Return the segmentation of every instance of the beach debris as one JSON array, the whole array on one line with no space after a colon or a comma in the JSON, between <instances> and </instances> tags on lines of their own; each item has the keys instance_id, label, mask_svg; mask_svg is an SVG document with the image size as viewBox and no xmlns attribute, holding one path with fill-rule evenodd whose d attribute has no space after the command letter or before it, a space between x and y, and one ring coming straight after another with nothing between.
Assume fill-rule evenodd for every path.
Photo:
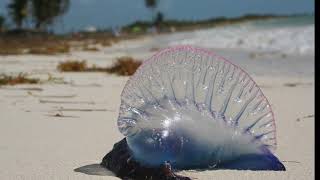
<instances>
[{"instance_id":1,"label":"beach debris","mask_svg":"<svg viewBox=\"0 0 320 180\"><path fill-rule=\"evenodd\" d=\"M61 43L59 44L55 44L46 46L32 47L27 51L28 54L45 55L54 55L58 54L67 53L70 51L70 47L68 43Z\"/></svg>"},{"instance_id":2,"label":"beach debris","mask_svg":"<svg viewBox=\"0 0 320 180\"><path fill-rule=\"evenodd\" d=\"M290 83L292 82L287 82L289 83L285 83L282 85L289 87L294 87L302 85L312 85L312 83L308 83L296 82Z\"/></svg>"},{"instance_id":3,"label":"beach debris","mask_svg":"<svg viewBox=\"0 0 320 180\"><path fill-rule=\"evenodd\" d=\"M6 87L2 87L0 84L0 88L8 90L21 90L30 92L31 91L43 91L43 89L41 88L36 87L32 87L18 88Z\"/></svg>"},{"instance_id":4,"label":"beach debris","mask_svg":"<svg viewBox=\"0 0 320 180\"><path fill-rule=\"evenodd\" d=\"M267 57L278 56L282 58L287 58L287 54L279 52L280 51L269 51L267 52L253 52L249 53L249 57L252 59L265 58Z\"/></svg>"},{"instance_id":5,"label":"beach debris","mask_svg":"<svg viewBox=\"0 0 320 180\"><path fill-rule=\"evenodd\" d=\"M30 95L34 97L45 98L64 98L62 99L69 98L73 98L78 96L76 94L66 95L38 95L31 92L28 92L28 95Z\"/></svg>"},{"instance_id":6,"label":"beach debris","mask_svg":"<svg viewBox=\"0 0 320 180\"><path fill-rule=\"evenodd\" d=\"M97 104L93 101L61 101L47 100L39 99L39 102L41 103L45 103L60 104Z\"/></svg>"},{"instance_id":7,"label":"beach debris","mask_svg":"<svg viewBox=\"0 0 320 180\"><path fill-rule=\"evenodd\" d=\"M69 52L71 48L66 38L64 39L60 38L57 36L27 36L23 37L19 36L8 36L1 39L0 40L0 55L8 55L25 54L46 55L54 55L63 53L67 53Z\"/></svg>"},{"instance_id":8,"label":"beach debris","mask_svg":"<svg viewBox=\"0 0 320 180\"><path fill-rule=\"evenodd\" d=\"M308 115L303 117L304 118L313 118L314 117L313 113L312 115Z\"/></svg>"},{"instance_id":9,"label":"beach debris","mask_svg":"<svg viewBox=\"0 0 320 180\"><path fill-rule=\"evenodd\" d=\"M20 72L22 73L20 73L16 75L12 75L0 74L0 86L3 85L9 85L28 84L40 84L45 83L64 84L68 84L61 78L55 77L48 73L48 79L43 79L41 80L40 78L30 77L30 74L24 73ZM25 88L16 88L22 90L38 91L42 91L44 89L32 87L27 87ZM33 76L35 75L34 73Z\"/></svg>"},{"instance_id":10,"label":"beach debris","mask_svg":"<svg viewBox=\"0 0 320 180\"><path fill-rule=\"evenodd\" d=\"M79 118L79 116L63 115L60 111L60 113L57 113L53 115L48 115L46 116L52 117L56 117L69 118Z\"/></svg>"},{"instance_id":11,"label":"beach debris","mask_svg":"<svg viewBox=\"0 0 320 180\"><path fill-rule=\"evenodd\" d=\"M49 78L41 83L47 83L62 84L68 84L68 82L64 81L64 78L62 77L55 77L51 75L53 74L47 73L48 77Z\"/></svg>"},{"instance_id":12,"label":"beach debris","mask_svg":"<svg viewBox=\"0 0 320 180\"><path fill-rule=\"evenodd\" d=\"M299 84L297 83L285 83L284 86L291 87L295 87Z\"/></svg>"},{"instance_id":13,"label":"beach debris","mask_svg":"<svg viewBox=\"0 0 320 180\"><path fill-rule=\"evenodd\" d=\"M112 73L123 76L129 76L133 74L134 74L137 69L142 63L141 61L137 61L131 57L125 56L124 57L120 57L116 60L115 64L110 67L99 67L95 65L93 65L90 67L88 67L87 62L84 60L79 61L77 60L68 60L64 62L60 62L57 67L58 70L62 72L103 72Z\"/></svg>"},{"instance_id":14,"label":"beach debris","mask_svg":"<svg viewBox=\"0 0 320 180\"><path fill-rule=\"evenodd\" d=\"M51 117L55 117L70 118L79 118L79 116L64 115L62 111L58 110L56 113L50 114L45 115Z\"/></svg>"},{"instance_id":15,"label":"beach debris","mask_svg":"<svg viewBox=\"0 0 320 180\"><path fill-rule=\"evenodd\" d=\"M295 120L299 122L301 119L313 118L316 117L312 114L310 115L304 116L300 118L298 118Z\"/></svg>"},{"instance_id":16,"label":"beach debris","mask_svg":"<svg viewBox=\"0 0 320 180\"><path fill-rule=\"evenodd\" d=\"M25 98L29 96L25 95L4 95L4 97L13 98Z\"/></svg>"},{"instance_id":17,"label":"beach debris","mask_svg":"<svg viewBox=\"0 0 320 180\"><path fill-rule=\"evenodd\" d=\"M284 171L285 167L273 153L276 147L276 132L275 121L270 104L258 86L249 75L240 68L229 61L207 50L188 46L179 46L162 50L145 62L127 82L122 92L120 109L117 123L120 131L126 138L132 157L142 166L152 168L159 168L165 161L170 162L173 169L219 169L256 170L265 170Z\"/></svg>"},{"instance_id":18,"label":"beach debris","mask_svg":"<svg viewBox=\"0 0 320 180\"><path fill-rule=\"evenodd\" d=\"M142 63L141 61L138 61L134 59L133 58L128 56L124 56L124 57L117 58L117 60L115 64L112 66L113 67L107 68L107 72L110 73L114 73L118 75L125 76L130 76L134 74L138 68Z\"/></svg>"},{"instance_id":19,"label":"beach debris","mask_svg":"<svg viewBox=\"0 0 320 180\"><path fill-rule=\"evenodd\" d=\"M41 88L35 87L32 87L28 88L18 88L21 90L27 90L28 92L31 91L43 91L43 89Z\"/></svg>"},{"instance_id":20,"label":"beach debris","mask_svg":"<svg viewBox=\"0 0 320 180\"><path fill-rule=\"evenodd\" d=\"M24 73L20 73L17 75L10 75L0 74L0 86L5 85L9 85L26 84L35 84L39 83L40 80L36 78L31 78L27 76L28 75Z\"/></svg>"},{"instance_id":21,"label":"beach debris","mask_svg":"<svg viewBox=\"0 0 320 180\"><path fill-rule=\"evenodd\" d=\"M300 164L302 162L296 161L282 161L280 162L289 163L293 163Z\"/></svg>"},{"instance_id":22,"label":"beach debris","mask_svg":"<svg viewBox=\"0 0 320 180\"><path fill-rule=\"evenodd\" d=\"M80 61L74 60L68 60L64 62L60 62L57 67L58 70L64 72L78 72L85 71L87 67L86 61L84 60Z\"/></svg>"},{"instance_id":23,"label":"beach debris","mask_svg":"<svg viewBox=\"0 0 320 180\"><path fill-rule=\"evenodd\" d=\"M78 108L61 108L57 110L60 111L72 111L87 112L100 111L104 111L113 112L116 110L104 109L97 109L83 108L82 109Z\"/></svg>"},{"instance_id":24,"label":"beach debris","mask_svg":"<svg viewBox=\"0 0 320 180\"><path fill-rule=\"evenodd\" d=\"M73 87L104 87L102 85L97 83L83 84L76 84L72 82L69 84Z\"/></svg>"}]
</instances>

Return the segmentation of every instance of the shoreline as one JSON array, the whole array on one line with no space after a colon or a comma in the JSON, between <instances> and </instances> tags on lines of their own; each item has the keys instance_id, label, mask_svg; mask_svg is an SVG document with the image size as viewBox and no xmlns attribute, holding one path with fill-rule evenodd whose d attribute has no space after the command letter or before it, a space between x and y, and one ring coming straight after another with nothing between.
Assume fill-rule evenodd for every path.
<instances>
[{"instance_id":1,"label":"shoreline","mask_svg":"<svg viewBox=\"0 0 320 180\"><path fill-rule=\"evenodd\" d=\"M304 14L290 15L263 15L249 14L238 17L229 18L221 17L195 21L179 20L165 20L159 23L155 32L149 29L154 25L150 22L138 21L123 27L120 33L120 37L109 29L103 30L99 30L95 32L86 32L84 31L72 32L64 34L55 34L40 32L30 29L14 30L6 32L0 33L0 55L30 54L47 55L65 54L70 52L70 50L76 47L86 51L97 51L96 46L108 47L123 41L136 39L137 40L157 36L166 36L178 33L188 33L196 31L204 31L209 29L213 29L221 27L228 27L239 24L269 20L276 20L290 18L299 18L307 16L315 16L313 15Z\"/></svg>"}]
</instances>

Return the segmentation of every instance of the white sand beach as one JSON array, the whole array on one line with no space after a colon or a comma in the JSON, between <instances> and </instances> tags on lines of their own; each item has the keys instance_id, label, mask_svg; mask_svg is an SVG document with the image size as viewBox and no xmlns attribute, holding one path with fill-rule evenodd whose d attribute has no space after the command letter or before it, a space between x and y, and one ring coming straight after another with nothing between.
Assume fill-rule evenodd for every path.
<instances>
[{"instance_id":1,"label":"white sand beach","mask_svg":"<svg viewBox=\"0 0 320 180\"><path fill-rule=\"evenodd\" d=\"M120 94L128 78L104 73L62 73L57 71L56 67L59 62L69 59L85 59L90 64L105 65L111 65L116 57L125 55L144 60L156 52L150 52L150 48L163 48L169 45L159 41L164 38L170 39L170 35L162 35L154 37L150 36L140 39L123 41L110 47L97 52L83 52L75 51L66 55L44 56L29 55L9 56L0 56L0 73L13 73L26 72L45 81L48 77L48 73L57 79L40 84L32 85L0 86L0 179L78 179L119 179L110 172L98 166L105 154L111 150L114 144L123 138L117 128L116 124L120 102ZM314 54L283 54L276 52L261 53L255 50L246 50L234 48L210 48L218 54L225 57L246 70L258 84L270 102L276 118L278 149L274 152L288 169L284 172L219 170L193 171L183 171L178 173L200 180L239 179L253 180L260 179L279 179L283 180L292 179L314 179ZM201 43L195 44L201 48Z\"/></svg>"}]
</instances>

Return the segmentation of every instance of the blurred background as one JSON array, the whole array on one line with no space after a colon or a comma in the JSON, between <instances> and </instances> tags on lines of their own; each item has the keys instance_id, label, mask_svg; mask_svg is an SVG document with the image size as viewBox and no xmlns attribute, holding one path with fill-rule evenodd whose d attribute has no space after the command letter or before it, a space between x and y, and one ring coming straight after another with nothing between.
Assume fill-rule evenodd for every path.
<instances>
[{"instance_id":1,"label":"blurred background","mask_svg":"<svg viewBox=\"0 0 320 180\"><path fill-rule=\"evenodd\" d=\"M154 20L156 13L161 13L164 20L191 20L195 21L221 17L229 18L242 16L247 14L264 15L262 14L279 15L312 15L314 12L314 0L284 0L280 1L276 0L242 0L235 2L231 0L217 1L219 0L201 0L197 1L191 0L111 0L104 1L96 0L56 0L50 1L42 0L2 0L0 3L0 15L5 19L4 27L11 29L17 26L21 28L36 28L36 22L40 20L38 11L43 11L43 15L48 14L48 20L43 19L46 23L47 28L58 33L63 33L88 29L91 27L99 29L106 29L114 27L122 27L137 21L150 21Z\"/></svg>"},{"instance_id":2,"label":"blurred background","mask_svg":"<svg viewBox=\"0 0 320 180\"><path fill-rule=\"evenodd\" d=\"M209 47L241 47L261 49L266 48L289 48L288 51L302 53L309 52L313 52L312 44L314 40L312 34L314 34L314 0L281 0L283 1L273 0L266 1L264 0L243 0L235 2L228 0L223 1L209 0L194 1L190 0L111 0L105 1L89 0L3 0L0 3L0 29L2 36L28 34L53 34L66 36L81 33L101 34L113 36L150 34L192 30L216 27L228 27L233 24L242 25L244 22L246 26L224 29L221 33L221 28L214 31L208 31L195 34L191 37L187 35L182 38L183 42L179 41L179 37L175 37L173 44L197 44L200 40L202 45ZM270 28L275 31L264 32L265 28ZM266 47L270 43L275 47Z\"/></svg>"},{"instance_id":3,"label":"blurred background","mask_svg":"<svg viewBox=\"0 0 320 180\"><path fill-rule=\"evenodd\" d=\"M27 43L21 48L34 47L32 51L37 52L35 42L35 36L41 36L56 35L75 38L81 37L86 39L90 36L95 39L110 39L110 37L134 37L138 35L166 33L181 31L193 31L199 29L207 29L207 30L181 36L170 37L170 42L157 42L166 45L185 44L199 44L211 48L244 48L274 50L285 49L291 53L311 53L315 50L313 46L314 40L314 0L268 0L242 0L235 2L228 0L223 1L209 0L194 1L190 0L110 0L106 1L90 0L2 0L0 4L0 30L1 34L0 45L4 42L3 38L19 35L23 37L33 35L32 44ZM9 47L1 50L2 54L15 54L16 49L11 51ZM13 39L6 39L6 44L14 48L20 47L22 45L7 43ZM56 36L50 36L56 40ZM215 29L208 28L220 27Z\"/></svg>"}]
</instances>

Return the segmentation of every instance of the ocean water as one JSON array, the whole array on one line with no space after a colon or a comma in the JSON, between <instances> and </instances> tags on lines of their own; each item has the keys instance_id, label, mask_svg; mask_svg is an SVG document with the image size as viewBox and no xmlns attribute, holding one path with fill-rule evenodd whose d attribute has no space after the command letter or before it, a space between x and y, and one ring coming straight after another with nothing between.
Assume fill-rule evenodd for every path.
<instances>
[{"instance_id":1,"label":"ocean water","mask_svg":"<svg viewBox=\"0 0 320 180\"><path fill-rule=\"evenodd\" d=\"M275 19L254 21L245 23L201 30L185 33L175 35L168 38L168 45L193 45L211 48L234 48L266 52L292 54L314 54L314 50L315 42L314 38L315 34L314 20L314 16L294 16L294 17Z\"/></svg>"}]
</instances>

